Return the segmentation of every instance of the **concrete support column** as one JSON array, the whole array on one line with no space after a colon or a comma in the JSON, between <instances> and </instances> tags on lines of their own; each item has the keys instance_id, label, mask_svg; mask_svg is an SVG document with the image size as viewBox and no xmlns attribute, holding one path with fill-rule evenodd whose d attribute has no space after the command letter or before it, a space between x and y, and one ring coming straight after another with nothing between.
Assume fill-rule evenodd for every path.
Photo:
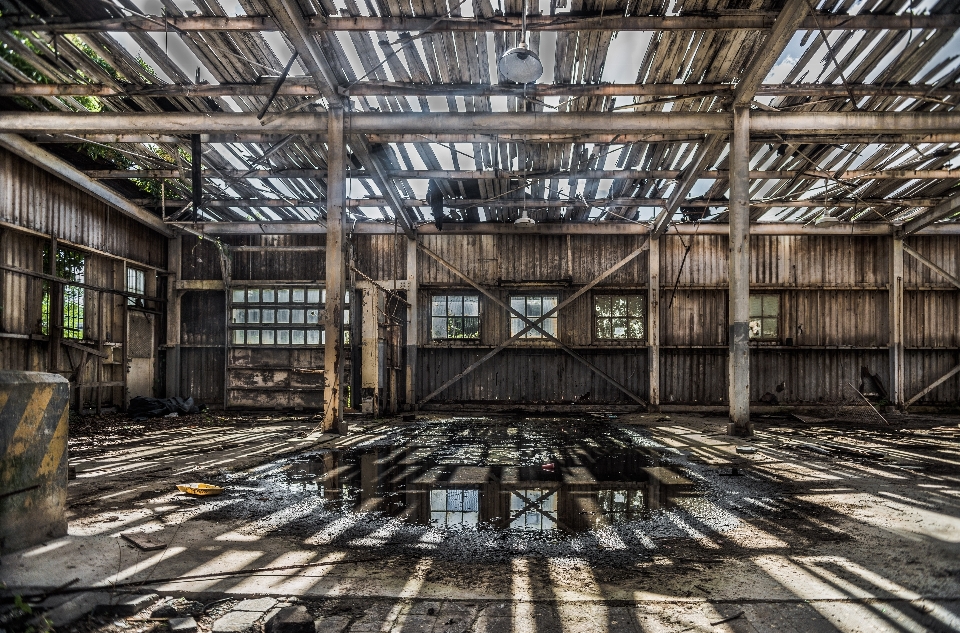
<instances>
[{"instance_id":1,"label":"concrete support column","mask_svg":"<svg viewBox=\"0 0 960 633\"><path fill-rule=\"evenodd\" d=\"M648 260L648 285L647 320L648 362L649 393L648 398L651 408L658 409L660 404L660 282L659 278L660 266L659 248L660 244L660 238L653 238L649 240Z\"/></svg>"},{"instance_id":2,"label":"concrete support column","mask_svg":"<svg viewBox=\"0 0 960 633\"><path fill-rule=\"evenodd\" d=\"M418 300L417 265L418 251L417 240L407 240L406 274L407 278L407 298L408 302L406 336L406 365L405 369L406 381L406 401L408 410L415 410L417 402L416 397L416 380L418 337Z\"/></svg>"},{"instance_id":3,"label":"concrete support column","mask_svg":"<svg viewBox=\"0 0 960 633\"><path fill-rule=\"evenodd\" d=\"M728 334L729 350L728 373L729 418L728 434L743 436L751 435L750 412L749 312L749 212L749 157L749 106L734 106L734 121L729 160L730 170L729 239L729 305Z\"/></svg>"},{"instance_id":4,"label":"concrete support column","mask_svg":"<svg viewBox=\"0 0 960 633\"><path fill-rule=\"evenodd\" d=\"M166 397L172 397L180 395L180 382L181 363L180 359L181 341L181 314L182 292L176 288L177 282L181 279L182 254L182 237L178 235L168 240L168 261L167 268L170 273L167 277L166 298L166 339L165 344L166 364L165 391Z\"/></svg>"},{"instance_id":5,"label":"concrete support column","mask_svg":"<svg viewBox=\"0 0 960 633\"><path fill-rule=\"evenodd\" d=\"M361 329L361 403L367 398L372 398L371 407L369 411L364 408L364 413L368 412L376 416L380 414L381 387L383 376L383 363L382 344L380 338L380 315L382 311L382 295L378 288L369 282L358 282L356 287L362 290Z\"/></svg>"},{"instance_id":6,"label":"concrete support column","mask_svg":"<svg viewBox=\"0 0 960 633\"><path fill-rule=\"evenodd\" d=\"M893 405L900 407L904 405L904 340L903 317L903 279L904 247L902 235L894 235L892 239L889 291L889 321L890 325L889 344L890 384L889 395Z\"/></svg>"},{"instance_id":7,"label":"concrete support column","mask_svg":"<svg viewBox=\"0 0 960 633\"><path fill-rule=\"evenodd\" d=\"M346 281L344 254L344 211L346 202L344 124L343 110L331 109L328 114L327 165L327 180L326 287L325 320L324 397L325 408L323 422L323 432L345 432L343 413L343 381L345 361L343 343L343 310Z\"/></svg>"}]
</instances>

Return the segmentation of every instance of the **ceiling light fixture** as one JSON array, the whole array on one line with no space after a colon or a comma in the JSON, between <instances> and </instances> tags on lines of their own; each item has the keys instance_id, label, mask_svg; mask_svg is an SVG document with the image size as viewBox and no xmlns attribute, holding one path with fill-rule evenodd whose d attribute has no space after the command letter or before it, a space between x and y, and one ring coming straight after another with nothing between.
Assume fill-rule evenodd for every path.
<instances>
[{"instance_id":1,"label":"ceiling light fixture","mask_svg":"<svg viewBox=\"0 0 960 633\"><path fill-rule=\"evenodd\" d=\"M506 51L498 62L498 68L500 75L509 81L520 84L526 84L535 82L540 78L543 72L543 65L537 54L529 49L526 40L526 24L527 4L525 0L523 8L521 38L519 45Z\"/></svg>"}]
</instances>

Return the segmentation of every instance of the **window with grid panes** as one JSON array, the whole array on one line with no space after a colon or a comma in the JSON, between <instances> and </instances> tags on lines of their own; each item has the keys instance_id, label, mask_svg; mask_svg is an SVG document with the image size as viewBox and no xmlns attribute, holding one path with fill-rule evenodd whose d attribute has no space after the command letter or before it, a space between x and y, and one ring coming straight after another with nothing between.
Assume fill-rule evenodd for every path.
<instances>
[{"instance_id":1,"label":"window with grid panes","mask_svg":"<svg viewBox=\"0 0 960 633\"><path fill-rule=\"evenodd\" d=\"M255 287L233 288L231 294L230 340L233 345L260 346L317 346L325 343L325 336L321 322L321 312L325 299L325 290L318 287L274 286L270 287ZM349 306L344 312L345 326L349 324ZM348 330L344 329L345 342L349 343Z\"/></svg>"},{"instance_id":2,"label":"window with grid panes","mask_svg":"<svg viewBox=\"0 0 960 633\"><path fill-rule=\"evenodd\" d=\"M757 340L776 340L779 336L780 299L778 294L754 294L749 297L749 338Z\"/></svg>"},{"instance_id":3,"label":"window with grid panes","mask_svg":"<svg viewBox=\"0 0 960 633\"><path fill-rule=\"evenodd\" d=\"M85 330L85 293L83 287L64 284L62 290L62 334L63 338L83 339ZM55 273L57 277L83 284L85 280L85 253L58 247L55 259ZM41 312L41 326L43 334L50 335L50 323L52 288L51 281L43 281ZM51 250L47 245L43 252L43 271L51 271Z\"/></svg>"},{"instance_id":4,"label":"window with grid panes","mask_svg":"<svg viewBox=\"0 0 960 633\"><path fill-rule=\"evenodd\" d=\"M598 491L598 499L601 515L612 524L620 523L636 519L641 516L644 510L644 502L643 491L638 489L631 490L604 490Z\"/></svg>"},{"instance_id":5,"label":"window with grid panes","mask_svg":"<svg viewBox=\"0 0 960 633\"><path fill-rule=\"evenodd\" d=\"M430 491L430 517L432 522L447 526L459 525L468 526L476 526L479 521L479 489L435 489Z\"/></svg>"},{"instance_id":6,"label":"window with grid panes","mask_svg":"<svg viewBox=\"0 0 960 633\"><path fill-rule=\"evenodd\" d=\"M522 296L510 296L511 307L528 318L534 321L558 305L558 295L524 295ZM557 317L555 313L538 325L553 338L557 336ZM527 325L521 318L511 317L511 337L524 329ZM528 338L532 339L545 338L540 329L532 328L520 338Z\"/></svg>"},{"instance_id":7,"label":"window with grid panes","mask_svg":"<svg viewBox=\"0 0 960 633\"><path fill-rule=\"evenodd\" d=\"M127 275L126 292L141 295L145 295L145 271L131 267L127 267ZM137 305L144 306L143 298L127 297L128 305L134 306Z\"/></svg>"},{"instance_id":8,"label":"window with grid panes","mask_svg":"<svg viewBox=\"0 0 960 633\"><path fill-rule=\"evenodd\" d=\"M479 328L479 295L451 295L433 295L431 302L431 338L436 339L479 339L480 335Z\"/></svg>"},{"instance_id":9,"label":"window with grid panes","mask_svg":"<svg viewBox=\"0 0 960 633\"><path fill-rule=\"evenodd\" d=\"M638 295L596 295L594 300L595 304L595 337L600 340L643 340L645 336L645 312L646 296Z\"/></svg>"}]
</instances>

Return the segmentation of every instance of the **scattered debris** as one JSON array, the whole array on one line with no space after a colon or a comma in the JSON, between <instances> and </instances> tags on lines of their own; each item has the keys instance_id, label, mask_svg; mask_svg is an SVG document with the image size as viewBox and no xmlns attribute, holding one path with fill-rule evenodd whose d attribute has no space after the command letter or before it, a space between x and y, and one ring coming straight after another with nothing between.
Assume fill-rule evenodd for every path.
<instances>
[{"instance_id":1,"label":"scattered debris","mask_svg":"<svg viewBox=\"0 0 960 633\"><path fill-rule=\"evenodd\" d=\"M758 449L752 446L737 446L736 451L738 454L753 455L757 453Z\"/></svg>"},{"instance_id":2,"label":"scattered debris","mask_svg":"<svg viewBox=\"0 0 960 633\"><path fill-rule=\"evenodd\" d=\"M163 399L143 397L132 398L127 408L127 415L136 420L142 420L155 417L171 417L167 414L194 414L199 413L201 409L194 401L192 397L185 398L177 397Z\"/></svg>"},{"instance_id":3,"label":"scattered debris","mask_svg":"<svg viewBox=\"0 0 960 633\"><path fill-rule=\"evenodd\" d=\"M729 622L736 620L742 617L745 613L744 611L740 611L732 616L722 619L718 621L708 623L712 626L717 626Z\"/></svg>"},{"instance_id":4,"label":"scattered debris","mask_svg":"<svg viewBox=\"0 0 960 633\"><path fill-rule=\"evenodd\" d=\"M168 626L171 633L197 633L198 627L196 620L192 617L188 616L187 617L177 618L171 618L168 622Z\"/></svg>"},{"instance_id":5,"label":"scattered debris","mask_svg":"<svg viewBox=\"0 0 960 633\"><path fill-rule=\"evenodd\" d=\"M154 593L142 595L122 595L106 602L97 604L94 610L94 614L102 614L125 617L134 615L150 607L154 604L159 601L160 597Z\"/></svg>"},{"instance_id":6,"label":"scattered debris","mask_svg":"<svg viewBox=\"0 0 960 633\"><path fill-rule=\"evenodd\" d=\"M211 484L201 483L190 483L188 484L178 484L177 487L179 491L187 494L198 496L203 496L218 495L222 493L224 489L222 487Z\"/></svg>"},{"instance_id":7,"label":"scattered debris","mask_svg":"<svg viewBox=\"0 0 960 633\"><path fill-rule=\"evenodd\" d=\"M120 536L140 549L144 551L151 551L166 548L166 544L153 539L151 534L136 532L127 532L119 534Z\"/></svg>"},{"instance_id":8,"label":"scattered debris","mask_svg":"<svg viewBox=\"0 0 960 633\"><path fill-rule=\"evenodd\" d=\"M265 633L315 633L316 627L313 618L304 606L288 606L280 609L269 616L265 622L264 627Z\"/></svg>"}]
</instances>

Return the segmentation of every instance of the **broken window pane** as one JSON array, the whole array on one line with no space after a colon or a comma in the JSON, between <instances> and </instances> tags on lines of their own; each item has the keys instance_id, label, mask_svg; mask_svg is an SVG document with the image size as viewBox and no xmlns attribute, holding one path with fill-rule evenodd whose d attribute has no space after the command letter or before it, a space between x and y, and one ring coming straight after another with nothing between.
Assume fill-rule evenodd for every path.
<instances>
[{"instance_id":1,"label":"broken window pane","mask_svg":"<svg viewBox=\"0 0 960 633\"><path fill-rule=\"evenodd\" d=\"M644 336L644 324L646 299L645 295L595 295L595 304L596 324L595 335L596 339L628 340L642 340Z\"/></svg>"}]
</instances>

